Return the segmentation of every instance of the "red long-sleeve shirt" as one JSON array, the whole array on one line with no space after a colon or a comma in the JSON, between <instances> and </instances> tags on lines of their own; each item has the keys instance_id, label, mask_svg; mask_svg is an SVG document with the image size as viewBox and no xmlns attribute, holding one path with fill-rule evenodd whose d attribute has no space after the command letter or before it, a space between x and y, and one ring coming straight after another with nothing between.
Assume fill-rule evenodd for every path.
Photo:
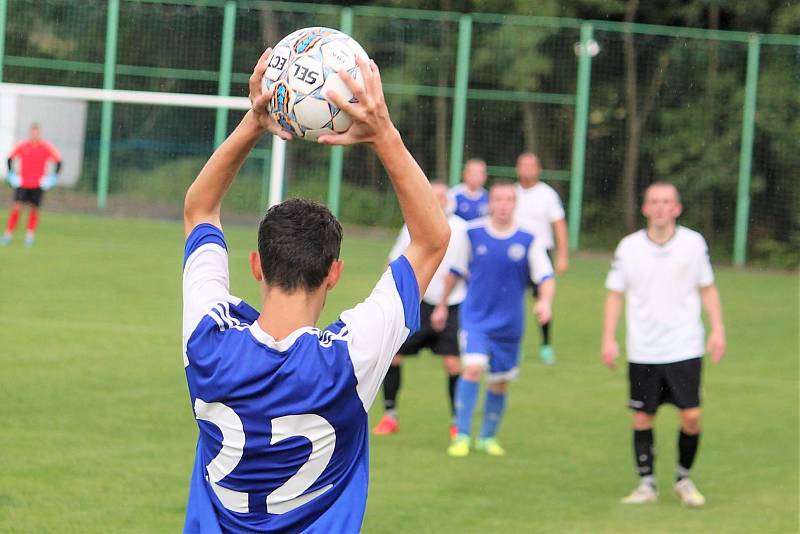
<instances>
[{"instance_id":1,"label":"red long-sleeve shirt","mask_svg":"<svg viewBox=\"0 0 800 534\"><path fill-rule=\"evenodd\" d=\"M21 175L21 188L28 189L40 188L41 181L45 174L47 161L51 160L57 163L61 163L61 156L57 149L46 141L42 140L34 143L30 140L24 140L17 144L9 155L9 159L19 158L21 162L20 177Z\"/></svg>"}]
</instances>

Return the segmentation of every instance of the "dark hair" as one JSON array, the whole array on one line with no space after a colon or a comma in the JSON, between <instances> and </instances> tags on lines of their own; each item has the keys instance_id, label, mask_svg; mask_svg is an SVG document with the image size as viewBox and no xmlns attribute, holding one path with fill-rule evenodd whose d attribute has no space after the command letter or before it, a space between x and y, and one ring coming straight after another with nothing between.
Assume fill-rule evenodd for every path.
<instances>
[{"instance_id":1,"label":"dark hair","mask_svg":"<svg viewBox=\"0 0 800 534\"><path fill-rule=\"evenodd\" d=\"M323 282L333 262L339 258L342 236L342 226L326 206L312 200L293 197L269 209L260 224L258 235L258 246L263 274L267 283L292 293L297 290L310 291L316 290Z\"/></svg>"}]
</instances>

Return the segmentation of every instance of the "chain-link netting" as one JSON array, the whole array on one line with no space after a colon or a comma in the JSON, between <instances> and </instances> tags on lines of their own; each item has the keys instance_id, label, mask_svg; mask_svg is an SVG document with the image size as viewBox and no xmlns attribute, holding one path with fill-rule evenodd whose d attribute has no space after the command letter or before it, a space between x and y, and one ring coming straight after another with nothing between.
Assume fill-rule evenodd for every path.
<instances>
[{"instance_id":1,"label":"chain-link netting","mask_svg":"<svg viewBox=\"0 0 800 534\"><path fill-rule=\"evenodd\" d=\"M670 37L649 32L613 30L607 23L595 28L590 80L588 124L580 238L582 246L609 248L626 232L643 224L639 209L644 188L654 180L672 181L680 188L685 207L681 222L704 233L717 259L730 259L733 250L748 53L747 40ZM580 33L580 22L475 14L471 23L464 156L485 158L494 177L512 177L516 156L527 149L537 152L546 171L543 178L558 188L567 207L573 154ZM355 7L347 18L339 6L242 1L236 3L229 95L246 97L248 76L261 51L298 27L352 25L351 33L380 65L390 109L407 145L431 179L449 180L459 40L459 14ZM800 152L796 143L800 135L800 54L796 45L761 44L747 247L749 257L778 265L797 265L800 246ZM120 0L114 88L205 95L219 94L225 21L225 1L167 2ZM114 104L109 189L110 199L134 198L179 207L186 187L212 151L219 114L213 109L141 104ZM8 0L3 77L4 82L103 88L107 15L106 2L54 0ZM345 223L399 225L400 214L381 164L366 147L345 148L339 212ZM328 200L331 150L305 141L287 145L285 193ZM265 139L247 162L225 206L233 212L256 214L264 209L271 142ZM100 153L101 104L89 103L86 125L83 170L77 191L96 192ZM243 114L231 109L224 127L230 133Z\"/></svg>"}]
</instances>

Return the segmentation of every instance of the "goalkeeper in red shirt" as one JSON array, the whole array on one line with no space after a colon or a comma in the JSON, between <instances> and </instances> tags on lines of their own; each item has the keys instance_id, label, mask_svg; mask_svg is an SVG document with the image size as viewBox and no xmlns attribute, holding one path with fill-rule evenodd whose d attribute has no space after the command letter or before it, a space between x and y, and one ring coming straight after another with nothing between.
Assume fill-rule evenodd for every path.
<instances>
[{"instance_id":1,"label":"goalkeeper in red shirt","mask_svg":"<svg viewBox=\"0 0 800 534\"><path fill-rule=\"evenodd\" d=\"M52 187L57 182L57 176L61 169L62 161L61 156L55 148L41 137L41 127L35 123L30 126L30 137L17 144L9 155L7 162L8 167L7 180L15 189L13 206L8 218L5 233L0 241L0 245L4 246L10 243L19 220L22 208L25 204L29 204L29 212L25 242L26 247L32 246L38 223L38 213L44 192ZM54 173L46 173L48 160L55 164ZM16 158L20 161L18 174L14 169L13 163Z\"/></svg>"}]
</instances>

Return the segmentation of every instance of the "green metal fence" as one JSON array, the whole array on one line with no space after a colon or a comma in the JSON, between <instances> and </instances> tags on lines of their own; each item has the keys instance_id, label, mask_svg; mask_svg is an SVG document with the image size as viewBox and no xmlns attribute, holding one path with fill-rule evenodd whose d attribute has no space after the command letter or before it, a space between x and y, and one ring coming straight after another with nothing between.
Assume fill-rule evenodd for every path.
<instances>
[{"instance_id":1,"label":"green metal fence","mask_svg":"<svg viewBox=\"0 0 800 534\"><path fill-rule=\"evenodd\" d=\"M639 221L638 210L642 189L655 178L674 181L683 192L686 224L701 229L715 249L742 266L750 253L761 258L794 253L800 244L800 185L798 179L800 36L765 35L586 20L298 3L219 0L110 0L106 2L72 2L64 0L0 0L0 82L244 96L252 64L262 49L298 27L320 25L341 28L359 40L381 66L388 103L409 147L431 177L457 182L464 158L484 157L493 177L513 177L514 158L525 149L537 151L545 167L543 178L553 183L566 200L571 246L608 247ZM95 192L101 209L112 195L136 194L180 202L182 187L241 117L241 112L102 103L90 105L86 162L80 188ZM391 225L399 222L399 212L377 161L364 147L323 149L308 143L292 143L289 147L287 192L325 199L346 222ZM259 212L266 197L264 175L269 163L269 142L265 140L248 163L232 193L234 209Z\"/></svg>"}]
</instances>

